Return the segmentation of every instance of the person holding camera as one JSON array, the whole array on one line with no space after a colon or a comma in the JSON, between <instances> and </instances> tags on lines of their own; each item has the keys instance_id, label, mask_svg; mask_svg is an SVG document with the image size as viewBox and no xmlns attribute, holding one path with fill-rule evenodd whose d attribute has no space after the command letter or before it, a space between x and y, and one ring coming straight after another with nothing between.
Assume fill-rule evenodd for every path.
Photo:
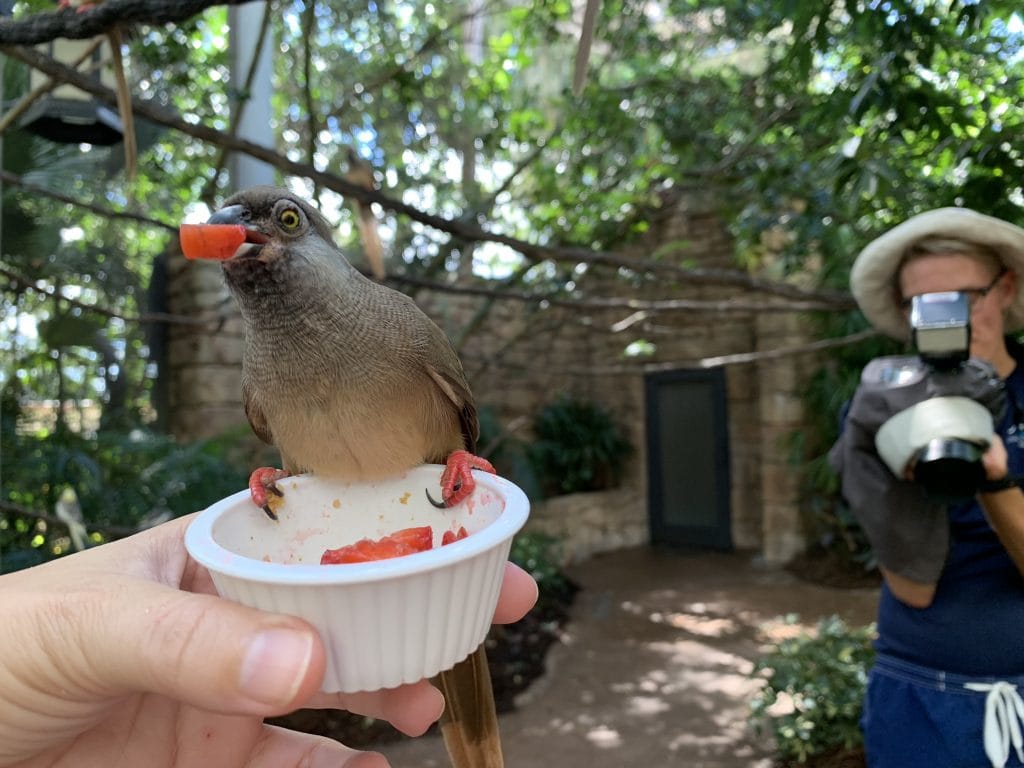
<instances>
[{"instance_id":1,"label":"person holding camera","mask_svg":"<svg viewBox=\"0 0 1024 768\"><path fill-rule=\"evenodd\" d=\"M851 273L851 288L862 312L874 327L893 338L914 342L914 356L881 358L867 365L830 458L841 478L843 494L874 548L883 578L878 614L877 658L869 676L861 723L870 768L1024 766L1024 495L1018 482L1024 478L1024 347L1006 334L1024 330L1024 228L962 208L945 208L916 215L870 243L858 256Z\"/></svg>"}]
</instances>

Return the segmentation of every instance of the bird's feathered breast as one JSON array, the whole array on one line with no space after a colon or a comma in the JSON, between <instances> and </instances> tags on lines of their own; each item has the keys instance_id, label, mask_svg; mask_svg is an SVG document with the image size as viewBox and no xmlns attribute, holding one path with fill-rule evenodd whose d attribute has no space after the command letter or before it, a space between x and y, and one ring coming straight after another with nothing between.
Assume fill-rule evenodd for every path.
<instances>
[{"instance_id":1,"label":"bird's feathered breast","mask_svg":"<svg viewBox=\"0 0 1024 768\"><path fill-rule=\"evenodd\" d=\"M459 359L442 331L407 296L365 279L355 271L328 281L319 275L317 289L298 281L281 283L293 289L251 297L243 310L247 322L243 390L247 413L258 435L280 447L289 468L353 476L384 475L426 461L441 461L453 450L474 445L477 431L476 413ZM372 457L361 452L360 445L386 446Z\"/></svg>"}]
</instances>

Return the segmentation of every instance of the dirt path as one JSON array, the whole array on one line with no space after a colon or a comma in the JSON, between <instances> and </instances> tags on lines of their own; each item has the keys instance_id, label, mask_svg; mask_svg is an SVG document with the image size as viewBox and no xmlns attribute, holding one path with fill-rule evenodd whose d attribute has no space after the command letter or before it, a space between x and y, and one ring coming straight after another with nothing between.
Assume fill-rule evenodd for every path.
<instances>
[{"instance_id":1,"label":"dirt path","mask_svg":"<svg viewBox=\"0 0 1024 768\"><path fill-rule=\"evenodd\" d=\"M793 630L778 619L789 612L799 614L802 625L813 625L820 617L835 613L858 625L873 620L877 601L876 590L835 590L807 584L785 572L757 567L746 554L688 554L640 548L599 556L570 569L569 575L582 585L564 639L548 656L548 673L524 693L518 711L503 716L500 724L508 767L609 768L680 766L691 768L770 768L771 745L747 726L747 702L757 686L747 675L768 641ZM441 738L426 737L381 747L395 768L448 768Z\"/></svg>"}]
</instances>

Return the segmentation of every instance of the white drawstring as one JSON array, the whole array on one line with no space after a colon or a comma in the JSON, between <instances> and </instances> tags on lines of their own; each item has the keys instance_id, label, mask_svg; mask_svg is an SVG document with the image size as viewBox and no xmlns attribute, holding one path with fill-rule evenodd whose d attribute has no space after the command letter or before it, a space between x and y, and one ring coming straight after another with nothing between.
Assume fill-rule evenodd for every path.
<instances>
[{"instance_id":1,"label":"white drawstring","mask_svg":"<svg viewBox=\"0 0 1024 768\"><path fill-rule=\"evenodd\" d=\"M1003 680L992 684L982 683L967 683L965 687L973 691L987 692L984 725L984 741L985 751L994 768L1004 768L1009 757L1009 749L1012 744L1020 761L1024 763L1024 740L1020 723L1024 723L1024 703L1015 686Z\"/></svg>"}]
</instances>

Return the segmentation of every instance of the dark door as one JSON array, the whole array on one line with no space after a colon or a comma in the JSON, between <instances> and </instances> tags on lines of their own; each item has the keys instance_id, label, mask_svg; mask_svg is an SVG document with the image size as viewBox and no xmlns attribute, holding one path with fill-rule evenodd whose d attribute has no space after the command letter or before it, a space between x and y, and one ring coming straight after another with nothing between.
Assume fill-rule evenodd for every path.
<instances>
[{"instance_id":1,"label":"dark door","mask_svg":"<svg viewBox=\"0 0 1024 768\"><path fill-rule=\"evenodd\" d=\"M679 545L718 549L731 549L729 461L724 370L690 370L648 374L645 379L646 421L648 464L648 507L652 543Z\"/></svg>"}]
</instances>

